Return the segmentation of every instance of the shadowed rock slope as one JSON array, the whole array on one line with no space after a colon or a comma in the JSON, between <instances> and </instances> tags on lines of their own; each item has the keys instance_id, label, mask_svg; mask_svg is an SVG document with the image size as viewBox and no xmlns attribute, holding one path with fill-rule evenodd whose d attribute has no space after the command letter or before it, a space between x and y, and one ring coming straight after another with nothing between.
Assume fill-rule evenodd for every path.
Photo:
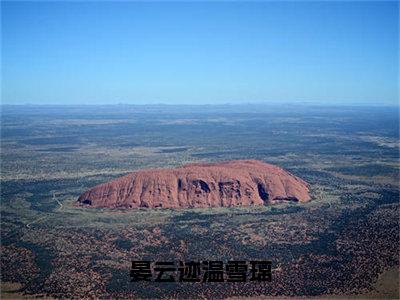
<instances>
[{"instance_id":1,"label":"shadowed rock slope","mask_svg":"<svg viewBox=\"0 0 400 300\"><path fill-rule=\"evenodd\" d=\"M152 208L192 208L264 205L284 201L306 202L310 200L309 191L307 183L301 179L276 166L255 160L237 160L210 164L190 164L174 169L150 169L140 170L106 183L98 185L82 194L78 200L78 205L93 207L124 208L137 208L141 207Z\"/></svg>"}]
</instances>

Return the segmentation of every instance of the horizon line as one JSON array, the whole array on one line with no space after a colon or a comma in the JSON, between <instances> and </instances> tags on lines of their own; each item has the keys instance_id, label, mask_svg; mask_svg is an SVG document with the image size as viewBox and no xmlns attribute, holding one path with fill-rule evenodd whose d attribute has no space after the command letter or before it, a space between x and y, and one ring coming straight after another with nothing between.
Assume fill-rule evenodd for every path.
<instances>
[{"instance_id":1,"label":"horizon line","mask_svg":"<svg viewBox=\"0 0 400 300\"><path fill-rule=\"evenodd\" d=\"M153 106L151 107L160 106L171 106L169 107L178 106L211 106L215 107L220 106L237 106L250 105L254 106L258 105L265 106L285 106L289 105L308 106L321 106L325 107L329 106L344 107L399 107L400 103L380 103L370 102L335 103L331 103L311 102L304 101L302 102L285 102L281 103L273 102L250 102L234 103L230 102L222 103L154 103L117 103L85 103L81 104L61 103L52 104L44 103L41 104L37 103L0 103L0 107L13 106L27 106L50 107L82 107L105 106Z\"/></svg>"}]
</instances>

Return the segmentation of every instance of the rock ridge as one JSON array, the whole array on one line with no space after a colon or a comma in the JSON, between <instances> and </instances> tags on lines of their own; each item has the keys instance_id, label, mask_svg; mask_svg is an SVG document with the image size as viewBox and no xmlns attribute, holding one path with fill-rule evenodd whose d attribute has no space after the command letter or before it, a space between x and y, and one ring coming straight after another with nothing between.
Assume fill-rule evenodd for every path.
<instances>
[{"instance_id":1,"label":"rock ridge","mask_svg":"<svg viewBox=\"0 0 400 300\"><path fill-rule=\"evenodd\" d=\"M100 184L85 192L78 198L77 205L92 207L123 208L194 208L266 205L284 201L305 202L310 200L308 184L304 181L281 168L261 161L253 160L235 160L215 163L193 163L172 169L145 169L134 172L106 183Z\"/></svg>"}]
</instances>

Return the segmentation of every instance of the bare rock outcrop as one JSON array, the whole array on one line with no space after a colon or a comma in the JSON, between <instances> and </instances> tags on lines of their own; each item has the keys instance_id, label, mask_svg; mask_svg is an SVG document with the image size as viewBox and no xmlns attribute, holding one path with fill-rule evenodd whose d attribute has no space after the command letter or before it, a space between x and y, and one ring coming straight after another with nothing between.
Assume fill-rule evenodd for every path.
<instances>
[{"instance_id":1,"label":"bare rock outcrop","mask_svg":"<svg viewBox=\"0 0 400 300\"><path fill-rule=\"evenodd\" d=\"M285 201L306 202L310 200L309 190L306 182L279 167L256 160L237 160L206 164L189 164L175 169L146 169L137 171L103 184L98 185L82 194L79 198L77 204L83 206L117 208L185 208L222 207L237 206L264 205Z\"/></svg>"}]
</instances>

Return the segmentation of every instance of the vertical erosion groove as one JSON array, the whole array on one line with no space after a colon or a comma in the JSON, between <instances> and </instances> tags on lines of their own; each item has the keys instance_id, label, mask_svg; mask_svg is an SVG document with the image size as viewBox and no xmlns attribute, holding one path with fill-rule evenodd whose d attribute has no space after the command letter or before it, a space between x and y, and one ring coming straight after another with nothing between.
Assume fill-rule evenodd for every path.
<instances>
[{"instance_id":1,"label":"vertical erosion groove","mask_svg":"<svg viewBox=\"0 0 400 300\"><path fill-rule=\"evenodd\" d=\"M260 183L257 184L258 192L260 197L264 202L264 203L268 201L269 195L266 191L264 184Z\"/></svg>"}]
</instances>

